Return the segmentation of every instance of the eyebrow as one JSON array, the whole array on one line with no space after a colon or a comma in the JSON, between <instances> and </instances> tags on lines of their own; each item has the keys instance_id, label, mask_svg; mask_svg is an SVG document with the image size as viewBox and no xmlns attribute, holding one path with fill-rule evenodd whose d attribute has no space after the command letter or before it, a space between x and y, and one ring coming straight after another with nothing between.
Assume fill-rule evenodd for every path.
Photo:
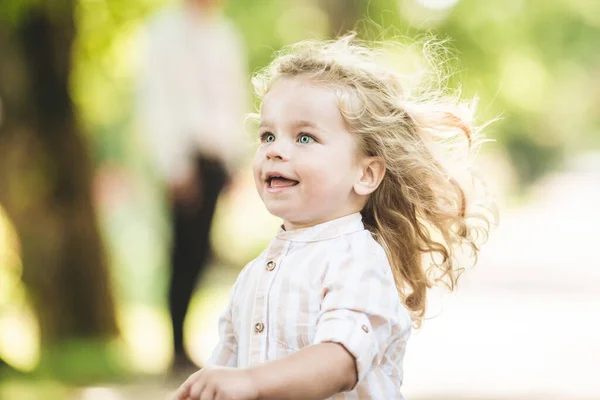
<instances>
[{"instance_id":1,"label":"eyebrow","mask_svg":"<svg viewBox=\"0 0 600 400\"><path fill-rule=\"evenodd\" d=\"M296 120L291 123L292 126L296 128L303 127L310 127L316 129L321 129L320 126L310 121L302 120ZM262 128L268 126L274 126L268 121L261 121L260 128Z\"/></svg>"}]
</instances>

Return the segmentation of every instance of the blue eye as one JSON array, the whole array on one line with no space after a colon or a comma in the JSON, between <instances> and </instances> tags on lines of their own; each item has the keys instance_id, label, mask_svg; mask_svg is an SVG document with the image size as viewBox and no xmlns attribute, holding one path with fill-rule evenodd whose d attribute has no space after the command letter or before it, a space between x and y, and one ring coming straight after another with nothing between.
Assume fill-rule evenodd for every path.
<instances>
[{"instance_id":1,"label":"blue eye","mask_svg":"<svg viewBox=\"0 0 600 400\"><path fill-rule=\"evenodd\" d=\"M311 136L307 134L302 134L299 138L299 140L298 141L303 144L307 144L315 141L315 139Z\"/></svg>"},{"instance_id":2,"label":"blue eye","mask_svg":"<svg viewBox=\"0 0 600 400\"><path fill-rule=\"evenodd\" d=\"M262 134L261 135L261 140L265 142L270 143L275 141L275 137L272 133L266 132Z\"/></svg>"}]
</instances>

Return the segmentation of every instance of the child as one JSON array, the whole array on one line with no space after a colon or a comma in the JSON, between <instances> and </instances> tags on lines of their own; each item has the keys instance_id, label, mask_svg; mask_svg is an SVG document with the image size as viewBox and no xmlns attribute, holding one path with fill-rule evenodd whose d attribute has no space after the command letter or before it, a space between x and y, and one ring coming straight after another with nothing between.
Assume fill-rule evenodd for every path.
<instances>
[{"instance_id":1,"label":"child","mask_svg":"<svg viewBox=\"0 0 600 400\"><path fill-rule=\"evenodd\" d=\"M399 76L375 62L374 52L350 35L332 42L302 42L281 54L253 81L262 100L260 111L260 143L254 163L254 177L259 194L269 212L283 219L283 225L266 250L243 269L233 288L228 307L220 320L220 341L207 367L188 378L176 393L176 399L385 399L401 399L402 363L413 322L417 325L426 310L426 289L443 280L452 290L460 270L455 264L454 250L467 246L477 255L478 221L487 234L487 217L471 212L473 200L459 182L460 171L447 167L438 151L454 139L466 149L473 147L476 135L456 102L445 106L439 97L427 103L424 96L404 92Z\"/></svg>"}]
</instances>

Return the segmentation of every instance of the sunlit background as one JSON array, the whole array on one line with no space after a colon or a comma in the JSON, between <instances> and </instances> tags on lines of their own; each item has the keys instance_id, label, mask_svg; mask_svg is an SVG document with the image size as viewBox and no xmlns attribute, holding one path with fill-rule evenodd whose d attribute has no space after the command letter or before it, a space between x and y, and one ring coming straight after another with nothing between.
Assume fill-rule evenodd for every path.
<instances>
[{"instance_id":1,"label":"sunlit background","mask_svg":"<svg viewBox=\"0 0 600 400\"><path fill-rule=\"evenodd\" d=\"M461 85L464 96L479 96L478 118L482 121L500 117L485 132L494 141L480 153L481 164L500 207L500 225L492 234L476 268L466 273L457 294L433 293L429 318L411 340L405 362L405 396L414 399L600 399L600 257L596 254L600 233L600 1L590 0L257 0L223 0L224 10L242 33L251 72L267 64L274 50L302 39L328 37L355 27L365 37L387 38L400 34L414 39L430 33L449 41L455 73L448 82L454 87ZM75 27L69 89L82 130L83 146L93 167L90 191L98 220L106 270L95 270L94 274L104 274L114 298L114 318L119 333L101 341L64 337L61 343L48 349L41 340L39 317L64 313L59 303L35 307L36 289L23 282L51 280L61 271L30 270L24 259L35 260L36 251L50 246L42 241L29 250L31 258L23 257L23 239L16 233L52 230L51 208L34 209L36 197L44 195L45 181L35 171L23 169L27 145L14 138L7 140L5 96L19 96L6 87L0 91L0 399L164 399L179 383L166 375L172 356L170 324L166 303L169 232L165 201L144 149L132 114L144 21L169 2L164 0L80 0L57 2L19 0L0 3L0 67L3 74L13 73L17 80L27 82L27 72L9 58L16 54L11 39L27 21L30 10L42 9L59 19L72 11ZM212 237L216 257L194 296L186 324L187 346L195 362L201 365L217 342L217 319L239 270L265 247L279 223L265 211L256 193L248 163L219 202ZM62 281L77 286L77 277ZM69 285L54 290L70 291Z\"/></svg>"}]
</instances>

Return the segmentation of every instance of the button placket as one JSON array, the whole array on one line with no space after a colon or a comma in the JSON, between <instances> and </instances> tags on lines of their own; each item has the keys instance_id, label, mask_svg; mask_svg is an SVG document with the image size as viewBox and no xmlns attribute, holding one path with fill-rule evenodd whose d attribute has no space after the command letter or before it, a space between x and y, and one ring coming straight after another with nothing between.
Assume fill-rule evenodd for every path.
<instances>
[{"instance_id":1,"label":"button placket","mask_svg":"<svg viewBox=\"0 0 600 400\"><path fill-rule=\"evenodd\" d=\"M275 239L270 245L262 262L262 268L261 279L258 280L258 285L255 292L254 305L251 322L252 324L250 329L252 333L250 355L250 363L259 363L265 360L269 337L269 320L271 317L268 311L268 305L270 294L270 288L277 274L278 261L285 252L289 244Z\"/></svg>"},{"instance_id":2,"label":"button placket","mask_svg":"<svg viewBox=\"0 0 600 400\"><path fill-rule=\"evenodd\" d=\"M265 328L265 324L262 322L257 322L254 326L254 330L256 334L259 334L263 332ZM269 260L265 265L265 269L270 272L274 270L276 266L276 262L272 260ZM266 291L267 297L266 295L267 299L266 301L268 302L268 284ZM268 280L271 282L272 278Z\"/></svg>"}]
</instances>

